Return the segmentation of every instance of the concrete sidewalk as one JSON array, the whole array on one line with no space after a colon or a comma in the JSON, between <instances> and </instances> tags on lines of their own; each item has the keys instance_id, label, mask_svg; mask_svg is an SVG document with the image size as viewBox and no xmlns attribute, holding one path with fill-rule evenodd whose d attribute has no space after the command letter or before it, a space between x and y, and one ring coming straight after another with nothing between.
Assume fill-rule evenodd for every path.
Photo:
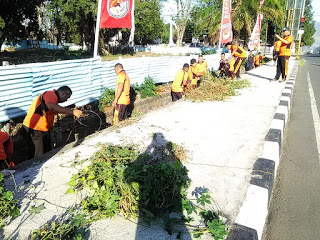
<instances>
[{"instance_id":1,"label":"concrete sidewalk","mask_svg":"<svg viewBox=\"0 0 320 240\"><path fill-rule=\"evenodd\" d=\"M184 164L188 169L192 183L189 189L189 195L196 188L202 187L209 189L213 198L219 206L223 215L230 223L237 222L239 211L245 201L252 177L251 173L255 162L263 154L265 139L279 103L285 83L269 82L275 76L276 68L272 62L253 70L241 76L250 80L252 87L240 90L240 95L231 98L223 102L193 102L182 100L144 116L137 123L118 129L113 128L107 129L87 139L80 145L71 149L65 148L53 156L48 154L43 157L48 159L38 164L34 164L26 169L17 171L14 175L16 183L21 189L19 196L22 200L21 215L4 228L4 239L26 239L32 230L38 228L49 220L65 212L68 208L81 199L81 195L65 194L68 187L66 184L78 170L70 166L75 157L79 160L89 158L97 149L97 143L106 143L119 144L132 143L141 146L142 150L147 148L152 141L153 133L162 133L165 139L184 146L188 151L188 160ZM103 220L92 224L87 237L93 239L175 239L175 235L170 236L164 230L157 226L139 226L135 223L121 218ZM39 214L35 215L28 212L30 206L43 204L46 208ZM289 63L289 74L295 63L294 58ZM11 179L8 184L15 187ZM187 235L183 239L188 239L191 235ZM207 236L203 238L212 239Z\"/></svg>"}]
</instances>

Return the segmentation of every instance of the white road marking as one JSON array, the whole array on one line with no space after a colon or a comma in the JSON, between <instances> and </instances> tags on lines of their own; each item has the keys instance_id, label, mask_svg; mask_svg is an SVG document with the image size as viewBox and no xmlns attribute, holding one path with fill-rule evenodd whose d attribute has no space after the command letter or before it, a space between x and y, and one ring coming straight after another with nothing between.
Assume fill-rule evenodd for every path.
<instances>
[{"instance_id":1,"label":"white road marking","mask_svg":"<svg viewBox=\"0 0 320 240\"><path fill-rule=\"evenodd\" d=\"M312 112L313 120L315 131L317 146L319 162L320 164L320 151L319 153L320 147L320 120L319 115L313 90L310 78L309 72L307 70L307 79L309 91L309 93L311 104L311 108Z\"/></svg>"},{"instance_id":2,"label":"white road marking","mask_svg":"<svg viewBox=\"0 0 320 240\"><path fill-rule=\"evenodd\" d=\"M304 62L307 62L305 61L307 60L303 59Z\"/></svg>"}]
</instances>

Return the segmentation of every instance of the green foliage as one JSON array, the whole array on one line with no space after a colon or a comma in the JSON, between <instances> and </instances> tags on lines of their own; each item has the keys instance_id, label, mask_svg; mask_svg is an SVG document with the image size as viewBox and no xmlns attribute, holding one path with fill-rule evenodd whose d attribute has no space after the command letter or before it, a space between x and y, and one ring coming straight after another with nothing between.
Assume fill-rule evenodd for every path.
<instances>
[{"instance_id":1,"label":"green foliage","mask_svg":"<svg viewBox=\"0 0 320 240\"><path fill-rule=\"evenodd\" d=\"M82 214L76 214L72 211L70 211L67 216L62 216L54 221L49 222L44 225L39 229L34 230L30 235L30 240L58 240L56 239L63 240L84 240L83 236L86 231L87 227L87 222L86 215Z\"/></svg>"},{"instance_id":2,"label":"green foliage","mask_svg":"<svg viewBox=\"0 0 320 240\"><path fill-rule=\"evenodd\" d=\"M28 208L28 212L32 214L33 212L33 214L37 214L41 213L41 211L45 209L44 203L38 206L31 206L29 210Z\"/></svg>"},{"instance_id":3,"label":"green foliage","mask_svg":"<svg viewBox=\"0 0 320 240\"><path fill-rule=\"evenodd\" d=\"M113 99L114 101L115 90L107 88L104 88L100 97L99 98L99 107L100 111L104 111L104 108L112 105Z\"/></svg>"},{"instance_id":4,"label":"green foliage","mask_svg":"<svg viewBox=\"0 0 320 240\"><path fill-rule=\"evenodd\" d=\"M5 39L9 41L25 38L32 34L32 35L36 36L40 35L39 25L38 24L37 11L36 7L40 5L44 0L23 0L15 1L11 0L9 1L1 1L0 16L0 48Z\"/></svg>"},{"instance_id":5,"label":"green foliage","mask_svg":"<svg viewBox=\"0 0 320 240\"><path fill-rule=\"evenodd\" d=\"M156 92L157 88L155 84L155 82L152 77L148 76L150 77L145 78L145 82L140 85L135 85L133 86L135 90L141 94L141 98L151 97L156 95Z\"/></svg>"},{"instance_id":6,"label":"green foliage","mask_svg":"<svg viewBox=\"0 0 320 240\"><path fill-rule=\"evenodd\" d=\"M49 24L49 31L57 33L57 40L59 44L63 35L65 37L67 42L71 42L77 44L82 44L85 40L93 45L94 39L94 30L93 25L94 27L97 10L97 0L70 0L66 1L62 0L52 0L47 4L46 9L46 14L47 16L53 24Z\"/></svg>"},{"instance_id":7,"label":"green foliage","mask_svg":"<svg viewBox=\"0 0 320 240\"><path fill-rule=\"evenodd\" d=\"M311 2L310 0L306 0L305 4L305 8L304 15L306 19L305 21L304 28L304 33L302 36L302 41L303 45L307 46L311 46L314 42L314 35L316 31L315 26L315 22L313 18L313 12Z\"/></svg>"},{"instance_id":8,"label":"green foliage","mask_svg":"<svg viewBox=\"0 0 320 240\"><path fill-rule=\"evenodd\" d=\"M202 48L200 49L203 56L204 55L216 54L216 49L210 48Z\"/></svg>"},{"instance_id":9,"label":"green foliage","mask_svg":"<svg viewBox=\"0 0 320 240\"><path fill-rule=\"evenodd\" d=\"M148 43L152 43L156 38L161 37L165 29L164 24L161 19L160 12L160 0L136 0L135 3L135 41L140 44L144 45Z\"/></svg>"},{"instance_id":10,"label":"green foliage","mask_svg":"<svg viewBox=\"0 0 320 240\"><path fill-rule=\"evenodd\" d=\"M189 215L197 213L205 224L205 227L201 228L196 227L194 232L195 236L200 236L205 232L209 232L218 239L226 234L225 226L219 219L218 215L211 211L207 211L197 206L205 207L211 203L211 198L208 192L204 192L194 203L187 198L187 190L190 180L188 177L187 170L175 156L173 150L179 146L169 141L167 145L158 150L159 157L155 158L156 153L151 154L147 152L141 153L133 146L127 146L101 145L100 150L96 152L91 159L92 163L73 176L68 184L70 187L66 193L71 193L86 189L88 190L88 195L81 203L81 208L89 218L88 221L92 221L107 217L111 217L119 213L125 217L140 218L146 221L152 221L159 217L163 218L164 225L163 226L169 233L172 232L172 228L177 219L170 218L169 213L174 212L181 213L185 211L189 217L184 216L177 222L185 221L190 222L192 219Z\"/></svg>"},{"instance_id":11,"label":"green foliage","mask_svg":"<svg viewBox=\"0 0 320 240\"><path fill-rule=\"evenodd\" d=\"M5 219L8 217L14 218L15 217L19 215L20 215L20 211L18 207L18 201L13 198L13 194L11 191L5 190L4 183L4 177L2 173L0 173L0 230L5 224Z\"/></svg>"}]
</instances>

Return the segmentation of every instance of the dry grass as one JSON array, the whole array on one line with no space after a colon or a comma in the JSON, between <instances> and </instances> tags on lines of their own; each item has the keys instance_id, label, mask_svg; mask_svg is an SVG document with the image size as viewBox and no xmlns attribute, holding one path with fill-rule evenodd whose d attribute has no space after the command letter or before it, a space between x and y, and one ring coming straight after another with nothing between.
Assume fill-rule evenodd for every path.
<instances>
[{"instance_id":1,"label":"dry grass","mask_svg":"<svg viewBox=\"0 0 320 240\"><path fill-rule=\"evenodd\" d=\"M236 89L241 89L250 86L250 82L246 79L240 80L230 80L220 79L210 76L211 77L206 76L202 82L199 88L194 89L190 89L186 94L186 98L195 101L220 101L224 100L230 96L235 96L237 93Z\"/></svg>"}]
</instances>

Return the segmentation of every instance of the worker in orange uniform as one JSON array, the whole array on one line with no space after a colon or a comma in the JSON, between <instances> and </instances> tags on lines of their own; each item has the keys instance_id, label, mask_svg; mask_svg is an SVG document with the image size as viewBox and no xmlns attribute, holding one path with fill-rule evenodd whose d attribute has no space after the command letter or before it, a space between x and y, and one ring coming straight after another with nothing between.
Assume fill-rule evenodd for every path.
<instances>
[{"instance_id":1,"label":"worker in orange uniform","mask_svg":"<svg viewBox=\"0 0 320 240\"><path fill-rule=\"evenodd\" d=\"M172 84L171 96L173 102L178 100L182 98L183 92L183 87L186 86L189 74L188 75L189 68L189 64L185 63L183 66L183 68L178 71Z\"/></svg>"},{"instance_id":2,"label":"worker in orange uniform","mask_svg":"<svg viewBox=\"0 0 320 240\"><path fill-rule=\"evenodd\" d=\"M82 111L75 109L73 110L65 107L61 107L58 103L62 103L66 101L71 97L72 93L71 89L67 86L62 86L57 90L53 90L44 92L34 99L23 122L23 126L24 130L23 135L26 140L29 147L29 157L37 157L46 152L51 151L51 140L49 131L52 127L54 123L54 118L57 113L73 115L79 118L82 114Z\"/></svg>"},{"instance_id":3,"label":"worker in orange uniform","mask_svg":"<svg viewBox=\"0 0 320 240\"><path fill-rule=\"evenodd\" d=\"M245 50L241 47L230 42L226 43L226 48L229 50L231 50L231 55L228 60L231 62L235 59L234 68L234 70L231 76L231 79L234 79L236 75L238 79L239 77L240 79L240 68L243 61L243 60L247 58L247 54Z\"/></svg>"},{"instance_id":4,"label":"worker in orange uniform","mask_svg":"<svg viewBox=\"0 0 320 240\"><path fill-rule=\"evenodd\" d=\"M113 124L117 124L120 121L122 121L129 117L128 111L128 107L130 104L130 79L128 75L123 68L123 65L119 63L118 62L115 66L115 72L117 75L115 94L115 97L113 102L112 105L114 113L113 120Z\"/></svg>"},{"instance_id":5,"label":"worker in orange uniform","mask_svg":"<svg viewBox=\"0 0 320 240\"><path fill-rule=\"evenodd\" d=\"M199 87L202 80L202 76L205 74L207 74L208 68L207 63L204 61L203 56L203 55L199 55L198 58L198 62L196 66L197 71L198 79L197 87Z\"/></svg>"},{"instance_id":6,"label":"worker in orange uniform","mask_svg":"<svg viewBox=\"0 0 320 240\"><path fill-rule=\"evenodd\" d=\"M197 62L196 59L191 59L190 64L190 66L188 72L188 78L191 82L191 86L194 88L197 88L198 84L199 75L198 74Z\"/></svg>"},{"instance_id":7,"label":"worker in orange uniform","mask_svg":"<svg viewBox=\"0 0 320 240\"><path fill-rule=\"evenodd\" d=\"M254 57L254 61L255 67L257 67L261 65L261 62L264 58L264 56L261 56L261 52L260 52Z\"/></svg>"},{"instance_id":8,"label":"worker in orange uniform","mask_svg":"<svg viewBox=\"0 0 320 240\"><path fill-rule=\"evenodd\" d=\"M280 40L276 40L278 41L275 41L274 45L273 58L274 62L276 62L278 58L280 49L282 42Z\"/></svg>"},{"instance_id":9,"label":"worker in orange uniform","mask_svg":"<svg viewBox=\"0 0 320 240\"><path fill-rule=\"evenodd\" d=\"M282 75L282 79L278 82L282 82L285 81L287 76L288 66L289 59L291 55L291 50L293 43L294 39L289 28L285 27L283 30L284 38L281 38L280 36L276 34L276 37L281 43L279 51L279 55L277 65L277 72L274 81L278 81L280 77L280 75Z\"/></svg>"},{"instance_id":10,"label":"worker in orange uniform","mask_svg":"<svg viewBox=\"0 0 320 240\"><path fill-rule=\"evenodd\" d=\"M12 139L9 134L8 134L4 132L0 131L0 169L4 169L14 167L15 165L13 162L13 143Z\"/></svg>"}]
</instances>

